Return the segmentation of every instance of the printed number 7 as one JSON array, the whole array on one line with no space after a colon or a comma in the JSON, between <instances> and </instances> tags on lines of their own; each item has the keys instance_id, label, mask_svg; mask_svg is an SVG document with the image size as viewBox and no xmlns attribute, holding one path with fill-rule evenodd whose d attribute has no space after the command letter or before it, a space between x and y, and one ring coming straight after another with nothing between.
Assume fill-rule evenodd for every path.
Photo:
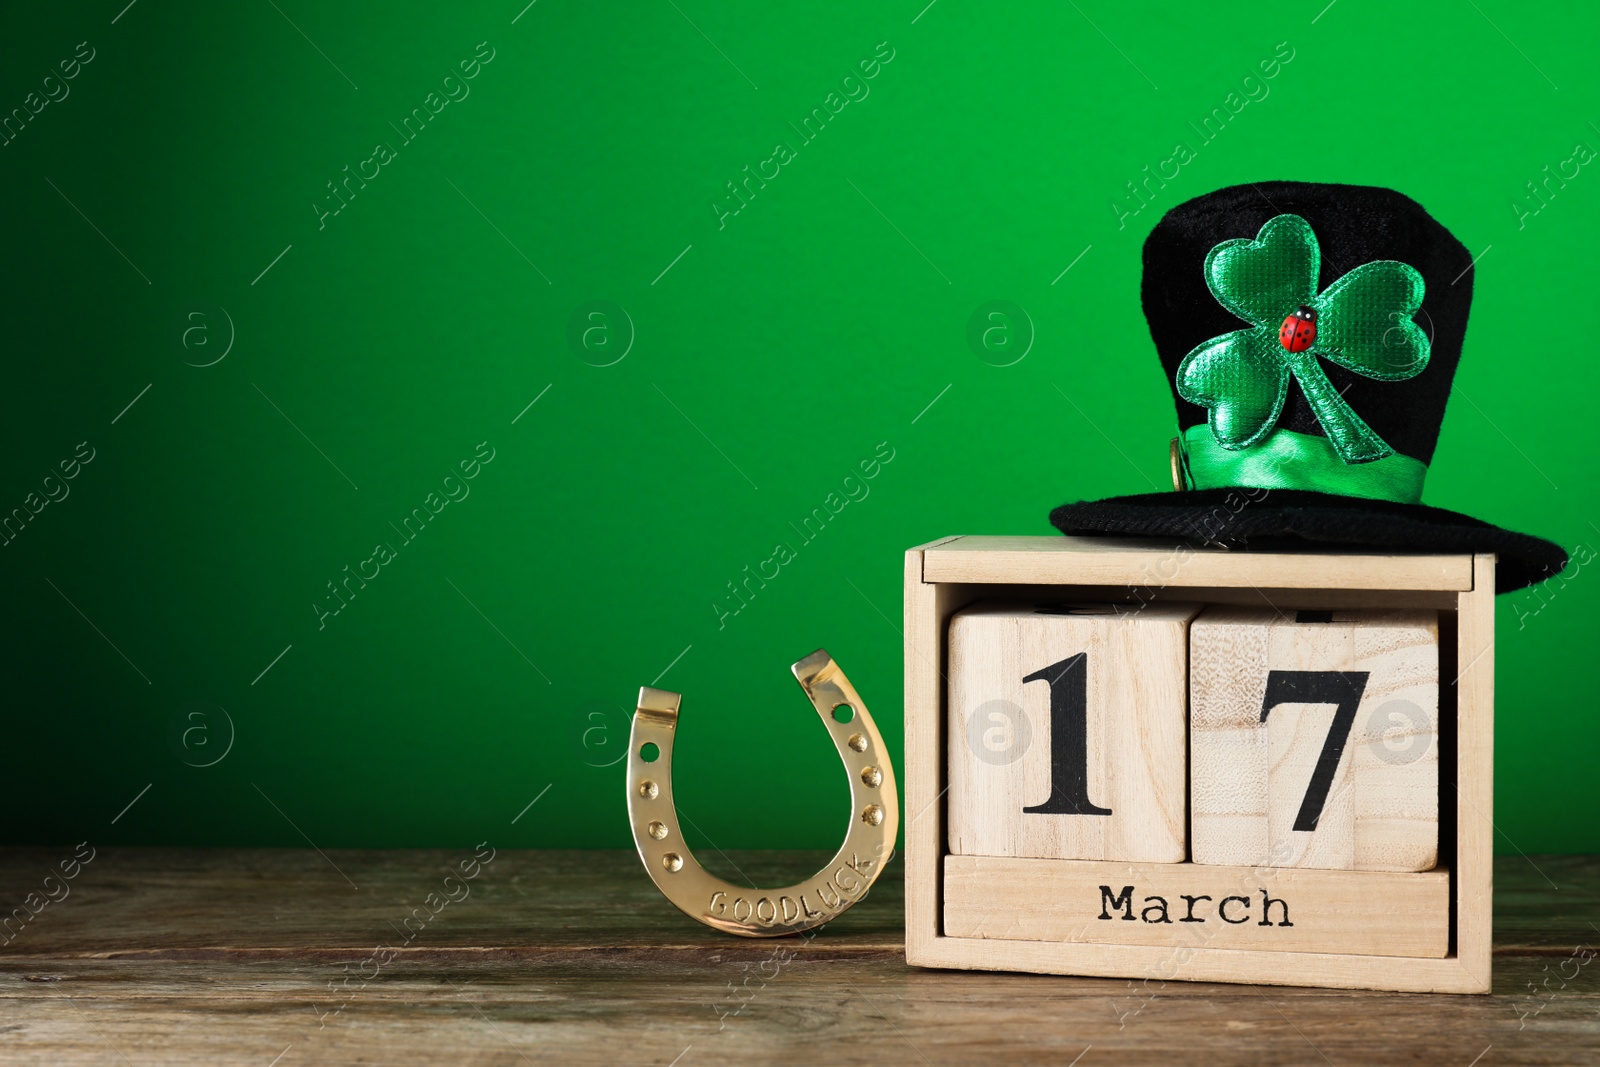
<instances>
[{"instance_id":1,"label":"printed number 7","mask_svg":"<svg viewBox=\"0 0 1600 1067\"><path fill-rule=\"evenodd\" d=\"M1260 719L1264 724L1271 709L1281 704L1334 704L1336 710L1293 827L1293 831L1315 831L1351 730L1369 672L1301 671L1271 670L1269 674Z\"/></svg>"}]
</instances>

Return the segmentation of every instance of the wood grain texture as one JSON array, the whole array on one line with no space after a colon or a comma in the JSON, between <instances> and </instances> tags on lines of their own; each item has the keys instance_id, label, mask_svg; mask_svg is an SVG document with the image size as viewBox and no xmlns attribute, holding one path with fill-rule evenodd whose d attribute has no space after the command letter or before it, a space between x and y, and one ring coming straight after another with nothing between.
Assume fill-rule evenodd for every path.
<instances>
[{"instance_id":1,"label":"wood grain texture","mask_svg":"<svg viewBox=\"0 0 1600 1067\"><path fill-rule=\"evenodd\" d=\"M1190 796L1192 855L1196 863L1375 871L1425 871L1437 863L1439 826L1439 659L1437 614L1417 611L1299 613L1239 607L1211 607L1190 628ZM1357 671L1363 682L1348 691L1360 699L1343 726L1328 693L1278 691L1268 714L1262 714L1273 672L1295 672L1298 678ZM1319 764L1328 758L1330 737L1339 748L1332 778L1313 791ZM1307 797L1323 794L1313 829L1304 826Z\"/></svg>"},{"instance_id":2,"label":"wood grain texture","mask_svg":"<svg viewBox=\"0 0 1600 1067\"><path fill-rule=\"evenodd\" d=\"M1491 923L1493 911L1494 823L1495 556L1491 555L1474 556L1474 589L1461 595L1457 616L1458 636L1456 654L1450 665L1456 708L1455 818L1457 823L1455 868L1458 872L1456 912L1458 958L1483 990L1491 987Z\"/></svg>"},{"instance_id":3,"label":"wood grain texture","mask_svg":"<svg viewBox=\"0 0 1600 1067\"><path fill-rule=\"evenodd\" d=\"M1050 536L960 536L926 547L922 580L931 583L1018 583L1072 585L1202 586L1311 589L1464 591L1473 588L1473 556L1467 555L1331 552L1314 550L1234 552L1196 547L1184 542L1147 538L1097 538Z\"/></svg>"},{"instance_id":4,"label":"wood grain texture","mask_svg":"<svg viewBox=\"0 0 1600 1067\"><path fill-rule=\"evenodd\" d=\"M1153 863L1149 864L951 856L945 860L945 929L950 936L1038 941L1162 946L1176 950L1200 947L1442 958L1447 954L1449 938L1449 872L1442 868L1419 874Z\"/></svg>"},{"instance_id":5,"label":"wood grain texture","mask_svg":"<svg viewBox=\"0 0 1600 1067\"><path fill-rule=\"evenodd\" d=\"M287 1067L341 1063L457 1065L818 1063L1047 1064L1114 1065L1335 1064L1572 1064L1600 1059L1600 961L1585 957L1600 941L1591 925L1600 904L1600 856L1497 858L1494 996L1473 998L1171 982L1158 975L1114 980L917 969L902 959L901 867L893 864L864 902L813 937L761 943L719 935L682 916L653 889L631 852L500 852L472 883L472 896L449 907L373 978L333 992L408 911L470 850L328 852L356 890L313 850L100 850L62 901L48 905L0 954L0 1062L10 1065L245 1065ZM17 903L72 849L0 850L0 905ZM826 853L729 854L719 872L772 884L814 870Z\"/></svg>"},{"instance_id":6,"label":"wood grain texture","mask_svg":"<svg viewBox=\"0 0 1600 1067\"><path fill-rule=\"evenodd\" d=\"M905 553L904 664L905 673L904 778L905 801L903 830L906 871L906 953L913 960L940 935L940 864L944 840L945 754L942 713L946 683L943 641L946 620L961 596L958 586L928 584L923 581L924 548L914 548Z\"/></svg>"},{"instance_id":7,"label":"wood grain texture","mask_svg":"<svg viewBox=\"0 0 1600 1067\"><path fill-rule=\"evenodd\" d=\"M1052 601L987 602L958 611L949 624L947 729L949 851L956 854L1178 863L1186 859L1185 802L1187 621L1200 609L1194 604L1155 604L1124 613L1107 605L1073 605ZM1068 713L1063 732L1083 728L1082 752L1055 753L1052 679L1086 697L1080 720ZM1027 811L1052 801L1053 776L1087 772L1083 801L1108 813ZM1056 667L1049 679L1037 676Z\"/></svg>"}]
</instances>

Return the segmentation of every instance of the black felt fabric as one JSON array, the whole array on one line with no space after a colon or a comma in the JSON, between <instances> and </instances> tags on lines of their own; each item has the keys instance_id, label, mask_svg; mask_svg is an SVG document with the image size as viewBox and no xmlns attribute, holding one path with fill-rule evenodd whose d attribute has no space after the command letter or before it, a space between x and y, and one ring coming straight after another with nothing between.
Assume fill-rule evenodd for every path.
<instances>
[{"instance_id":1,"label":"black felt fabric","mask_svg":"<svg viewBox=\"0 0 1600 1067\"><path fill-rule=\"evenodd\" d=\"M1383 259L1400 260L1420 271L1425 283L1425 297L1414 319L1430 339L1430 362L1415 378L1400 382L1378 382L1322 359L1329 380L1367 424L1398 452L1431 463L1452 380L1461 356L1472 292L1471 254L1414 200L1388 188L1273 181L1225 188L1176 206L1156 225L1144 244L1142 301L1149 328L1170 384L1182 359L1194 347L1222 334L1249 326L1220 305L1207 287L1202 264L1211 248L1224 240L1255 237L1264 223L1281 213L1303 216L1315 232L1321 252L1319 291L1360 264ZM1278 426L1298 432L1326 436L1297 384L1292 384ZM1207 411L1174 393L1179 429L1207 423Z\"/></svg>"},{"instance_id":2,"label":"black felt fabric","mask_svg":"<svg viewBox=\"0 0 1600 1067\"><path fill-rule=\"evenodd\" d=\"M1319 291L1362 263L1387 258L1407 263L1422 273L1427 291L1415 320L1430 338L1430 365L1407 382L1378 382L1322 360L1327 376L1358 414L1398 452L1431 463L1466 331L1473 277L1470 252L1412 199L1386 188L1274 181L1225 188L1176 206L1157 224L1144 245L1142 300L1150 331L1174 396L1179 430L1207 423L1207 411L1177 396L1174 376L1183 357L1201 342L1248 325L1223 308L1210 293L1202 269L1207 252L1225 239L1254 238L1264 223L1280 214L1298 214L1311 224L1321 248ZM1211 490L1129 496L1063 505L1051 513L1051 523L1065 534L1153 536L1182 539L1197 547L1334 546L1440 552L1497 553L1497 593L1523 588L1560 572L1568 560L1560 546L1443 509L1294 490ZM1297 432L1326 436L1296 384L1292 386L1277 425Z\"/></svg>"},{"instance_id":3,"label":"black felt fabric","mask_svg":"<svg viewBox=\"0 0 1600 1067\"><path fill-rule=\"evenodd\" d=\"M1062 505L1051 512L1051 524L1067 535L1132 535L1182 539L1194 548L1327 548L1331 546L1454 553L1497 553L1496 593L1515 591L1554 575L1567 566L1566 552L1547 540L1507 530L1452 511L1420 505L1365 500L1298 490L1242 490L1221 488L1196 491L1146 494Z\"/></svg>"}]
</instances>

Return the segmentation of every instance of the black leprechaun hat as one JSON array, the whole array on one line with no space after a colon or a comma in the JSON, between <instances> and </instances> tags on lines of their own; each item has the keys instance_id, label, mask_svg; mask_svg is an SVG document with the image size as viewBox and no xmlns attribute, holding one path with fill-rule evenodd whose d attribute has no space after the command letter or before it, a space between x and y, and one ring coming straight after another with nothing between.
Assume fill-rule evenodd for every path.
<instances>
[{"instance_id":1,"label":"black leprechaun hat","mask_svg":"<svg viewBox=\"0 0 1600 1067\"><path fill-rule=\"evenodd\" d=\"M1567 554L1552 542L1421 503L1424 478L1431 462L1465 335L1474 279L1468 250L1416 202L1389 188L1269 181L1225 188L1176 206L1157 224L1144 245L1142 299L1148 326L1174 393L1180 434L1171 444L1175 491L1060 505L1049 518L1065 535L1155 535L1226 547L1304 545L1497 554L1497 593L1521 589L1564 569Z\"/></svg>"}]
</instances>

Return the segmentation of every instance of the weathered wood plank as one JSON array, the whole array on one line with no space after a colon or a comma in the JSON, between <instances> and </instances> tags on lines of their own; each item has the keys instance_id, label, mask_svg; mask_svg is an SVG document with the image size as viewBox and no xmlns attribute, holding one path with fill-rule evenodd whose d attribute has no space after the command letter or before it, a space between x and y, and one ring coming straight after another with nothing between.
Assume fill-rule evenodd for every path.
<instances>
[{"instance_id":1,"label":"weathered wood plank","mask_svg":"<svg viewBox=\"0 0 1600 1067\"><path fill-rule=\"evenodd\" d=\"M406 852L329 852L356 890L313 851L104 849L73 879L70 896L43 909L0 954L0 1062L22 1064L252 1064L364 1063L491 1064L632 1062L666 1064L794 1062L1067 1063L1091 1046L1081 1065L1150 1063L1469 1063L1492 1045L1480 1064L1585 1062L1600 1057L1600 965L1572 951L1600 946L1600 857L1502 857L1497 860L1495 993L1487 997L1429 996L920 970L904 964L900 868L893 864L866 901L813 938L759 942L720 936L683 917L655 893L630 852L499 852L472 882L471 896L447 906L388 962L365 964L388 930L472 849ZM58 857L54 849L0 851L0 902L21 901ZM823 854L735 854L727 858L753 878L774 883L820 864Z\"/></svg>"},{"instance_id":2,"label":"weathered wood plank","mask_svg":"<svg viewBox=\"0 0 1600 1067\"><path fill-rule=\"evenodd\" d=\"M102 849L71 883L67 898L42 910L8 945L0 932L0 956L124 954L151 950L224 949L244 952L400 944L411 931L411 944L432 949L494 947L528 949L660 946L721 943L727 940L683 915L657 892L631 852L499 851L466 886L468 896L443 906L419 931L405 921L433 893L446 894L445 877L475 851L470 846L459 850L328 850L326 860L313 850L235 849ZM899 947L903 940L902 881L897 873L875 886L867 901L827 926L825 938L865 938L866 945ZM816 870L831 854L741 852L731 861L708 849L700 856L715 873L742 884L782 884ZM61 856L72 850L15 849L0 851L0 902L20 904Z\"/></svg>"},{"instance_id":3,"label":"weathered wood plank","mask_svg":"<svg viewBox=\"0 0 1600 1067\"><path fill-rule=\"evenodd\" d=\"M1597 981L1552 996L1534 1012L1525 997L1410 996L924 971L882 961L807 960L803 952L763 974L746 962L710 958L660 967L622 958L529 966L410 961L340 1003L329 996L322 971L284 962L252 968L248 976L218 975L214 966L169 963L130 990L72 970L53 982L24 983L31 996L3 999L6 1063L116 1063L118 1050L134 1063L268 1063L287 1048L281 1067L302 1063L658 1063L834 1062L847 1064L1008 1062L1064 1064L1092 1045L1092 1063L1217 1063L1469 1063L1492 1045L1495 1063L1585 1063L1600 1053L1594 1015L1600 999ZM1533 961L1518 960L1504 975L1510 985L1540 979ZM73 968L121 969L104 961L75 961Z\"/></svg>"}]
</instances>

